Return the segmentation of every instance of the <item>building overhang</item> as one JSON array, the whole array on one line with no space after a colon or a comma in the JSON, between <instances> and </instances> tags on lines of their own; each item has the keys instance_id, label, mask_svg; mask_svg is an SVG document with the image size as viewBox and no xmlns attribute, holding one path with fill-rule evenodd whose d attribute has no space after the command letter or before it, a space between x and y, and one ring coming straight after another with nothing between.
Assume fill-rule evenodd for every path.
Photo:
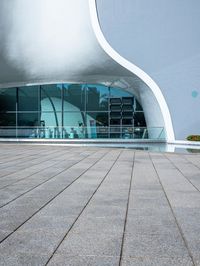
<instances>
[{"instance_id":1,"label":"building overhang","mask_svg":"<svg viewBox=\"0 0 200 266\"><path fill-rule=\"evenodd\" d=\"M68 0L33 0L13 0L11 3L6 0L2 0L0 4L1 16L0 18L2 27L0 33L1 42L0 51L0 88L39 84L64 83L75 83L102 84L113 87L118 87L133 93L142 104L148 128L149 127L164 127L166 132L166 141L174 141L174 135L172 123L168 107L159 87L145 72L119 55L106 41L101 30L98 18L98 13L95 0L78 0L74 1Z\"/></svg>"}]
</instances>

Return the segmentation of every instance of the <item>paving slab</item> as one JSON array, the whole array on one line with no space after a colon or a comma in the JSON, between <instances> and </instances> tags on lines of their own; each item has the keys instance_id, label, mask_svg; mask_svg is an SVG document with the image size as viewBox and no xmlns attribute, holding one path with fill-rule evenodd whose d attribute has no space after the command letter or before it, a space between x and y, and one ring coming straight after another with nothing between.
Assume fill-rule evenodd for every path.
<instances>
[{"instance_id":1,"label":"paving slab","mask_svg":"<svg viewBox=\"0 0 200 266\"><path fill-rule=\"evenodd\" d=\"M0 265L11 266L22 265L55 265L128 266L135 265L140 266L175 265L180 266L200 265L200 193L199 189L200 179L200 157L197 153L192 155L180 154L156 153L117 148L78 147L25 144L0 144Z\"/></svg>"},{"instance_id":2,"label":"paving slab","mask_svg":"<svg viewBox=\"0 0 200 266\"><path fill-rule=\"evenodd\" d=\"M183 257L177 258L161 258L149 257L147 258L141 258L123 259L122 262L121 266L171 266L169 265L178 266L192 266L193 264L194 263L190 260L192 259L181 258Z\"/></svg>"},{"instance_id":3,"label":"paving slab","mask_svg":"<svg viewBox=\"0 0 200 266\"><path fill-rule=\"evenodd\" d=\"M80 266L84 265L91 266L118 266L119 264L119 257L107 256L67 256L64 254L58 254L53 257L53 259L47 264L50 266L58 266L62 265L73 266Z\"/></svg>"}]
</instances>

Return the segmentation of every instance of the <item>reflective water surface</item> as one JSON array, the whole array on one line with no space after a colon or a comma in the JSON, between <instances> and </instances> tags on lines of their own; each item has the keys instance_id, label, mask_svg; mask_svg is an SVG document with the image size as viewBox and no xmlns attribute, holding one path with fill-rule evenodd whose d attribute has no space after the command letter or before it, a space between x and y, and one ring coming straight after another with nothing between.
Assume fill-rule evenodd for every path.
<instances>
[{"instance_id":1,"label":"reflective water surface","mask_svg":"<svg viewBox=\"0 0 200 266\"><path fill-rule=\"evenodd\" d=\"M183 144L185 145L175 144L157 143L140 143L128 144L118 143L116 144L104 144L106 145L98 144L90 144L88 145L97 146L112 147L121 148L132 149L156 152L169 152L176 153L195 154L200 154L200 146L190 145Z\"/></svg>"},{"instance_id":2,"label":"reflective water surface","mask_svg":"<svg viewBox=\"0 0 200 266\"><path fill-rule=\"evenodd\" d=\"M195 154L200 154L200 146L186 145L164 144L166 143L152 143L148 144L140 144L142 145L135 144L135 146L131 145L124 146L127 148L135 149L140 150L144 150L158 152L167 152L178 153Z\"/></svg>"}]
</instances>

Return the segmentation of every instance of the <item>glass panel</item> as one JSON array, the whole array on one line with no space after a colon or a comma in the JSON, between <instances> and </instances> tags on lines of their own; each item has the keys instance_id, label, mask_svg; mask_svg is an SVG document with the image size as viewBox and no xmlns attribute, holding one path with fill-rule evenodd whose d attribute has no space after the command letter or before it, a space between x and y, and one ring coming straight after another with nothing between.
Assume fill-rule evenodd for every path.
<instances>
[{"instance_id":1,"label":"glass panel","mask_svg":"<svg viewBox=\"0 0 200 266\"><path fill-rule=\"evenodd\" d=\"M121 119L110 119L110 125L117 126L119 125L120 127L121 123Z\"/></svg>"},{"instance_id":2,"label":"glass panel","mask_svg":"<svg viewBox=\"0 0 200 266\"><path fill-rule=\"evenodd\" d=\"M32 86L30 87L20 87L18 90L18 98L19 96L18 105L18 110L21 111L38 111L39 95L39 86Z\"/></svg>"},{"instance_id":3,"label":"glass panel","mask_svg":"<svg viewBox=\"0 0 200 266\"><path fill-rule=\"evenodd\" d=\"M18 126L27 126L34 127L39 125L38 117L38 113L36 112L34 113L18 113Z\"/></svg>"},{"instance_id":4,"label":"glass panel","mask_svg":"<svg viewBox=\"0 0 200 266\"><path fill-rule=\"evenodd\" d=\"M65 112L64 115L64 124L63 122L64 126L72 127L70 126L76 127L81 126L79 125L85 124L84 121L85 120L84 117L84 112Z\"/></svg>"},{"instance_id":5,"label":"glass panel","mask_svg":"<svg viewBox=\"0 0 200 266\"><path fill-rule=\"evenodd\" d=\"M87 115L87 124L92 125L95 123L96 126L108 126L108 113L106 112L88 112Z\"/></svg>"},{"instance_id":6,"label":"glass panel","mask_svg":"<svg viewBox=\"0 0 200 266\"><path fill-rule=\"evenodd\" d=\"M129 106L133 106L133 97L123 97L122 100L122 104L126 106L126 105Z\"/></svg>"},{"instance_id":7,"label":"glass panel","mask_svg":"<svg viewBox=\"0 0 200 266\"><path fill-rule=\"evenodd\" d=\"M62 138L62 113L60 112L42 112L41 115L39 123L40 125L40 138Z\"/></svg>"},{"instance_id":8,"label":"glass panel","mask_svg":"<svg viewBox=\"0 0 200 266\"><path fill-rule=\"evenodd\" d=\"M84 111L85 109L85 87L80 84L64 84L64 110L67 111L80 111L78 110Z\"/></svg>"},{"instance_id":9,"label":"glass panel","mask_svg":"<svg viewBox=\"0 0 200 266\"><path fill-rule=\"evenodd\" d=\"M62 126L62 113L60 112L42 112L41 115L40 122L39 124L46 127L58 127Z\"/></svg>"},{"instance_id":10,"label":"glass panel","mask_svg":"<svg viewBox=\"0 0 200 266\"><path fill-rule=\"evenodd\" d=\"M63 138L85 138L86 131L85 124L85 117L84 112L66 112L64 113L63 122Z\"/></svg>"},{"instance_id":11,"label":"glass panel","mask_svg":"<svg viewBox=\"0 0 200 266\"><path fill-rule=\"evenodd\" d=\"M89 85L86 90L87 94L86 99L87 97L87 111L108 111L108 105L109 91L107 87L100 85Z\"/></svg>"},{"instance_id":12,"label":"glass panel","mask_svg":"<svg viewBox=\"0 0 200 266\"><path fill-rule=\"evenodd\" d=\"M133 112L123 112L122 115L123 119L132 119L133 117Z\"/></svg>"},{"instance_id":13,"label":"glass panel","mask_svg":"<svg viewBox=\"0 0 200 266\"><path fill-rule=\"evenodd\" d=\"M7 138L11 138L16 137L16 113L1 113L0 116L0 137Z\"/></svg>"},{"instance_id":14,"label":"glass panel","mask_svg":"<svg viewBox=\"0 0 200 266\"><path fill-rule=\"evenodd\" d=\"M0 126L16 126L16 113L1 113L0 116Z\"/></svg>"},{"instance_id":15,"label":"glass panel","mask_svg":"<svg viewBox=\"0 0 200 266\"><path fill-rule=\"evenodd\" d=\"M138 111L143 111L142 107L138 101L136 99L135 102L135 110Z\"/></svg>"},{"instance_id":16,"label":"glass panel","mask_svg":"<svg viewBox=\"0 0 200 266\"><path fill-rule=\"evenodd\" d=\"M123 97L127 97L134 96L128 92L121 89L115 88L110 88L110 96L111 98L116 97L120 98Z\"/></svg>"},{"instance_id":17,"label":"glass panel","mask_svg":"<svg viewBox=\"0 0 200 266\"><path fill-rule=\"evenodd\" d=\"M117 105L121 106L121 98L110 98L110 104L115 105Z\"/></svg>"},{"instance_id":18,"label":"glass panel","mask_svg":"<svg viewBox=\"0 0 200 266\"><path fill-rule=\"evenodd\" d=\"M121 133L122 128L120 122L121 124L120 120L118 123L120 124L117 124L117 120L112 120L112 123L109 130L110 132L110 138L121 138L122 134Z\"/></svg>"},{"instance_id":19,"label":"glass panel","mask_svg":"<svg viewBox=\"0 0 200 266\"><path fill-rule=\"evenodd\" d=\"M121 112L110 112L110 118L113 119L121 119Z\"/></svg>"},{"instance_id":20,"label":"glass panel","mask_svg":"<svg viewBox=\"0 0 200 266\"><path fill-rule=\"evenodd\" d=\"M110 92L111 97L110 100L110 130L109 128L110 134L110 138L120 138L129 139L133 137L133 123L134 107L133 109L134 103L134 96L127 92L120 89L112 88Z\"/></svg>"},{"instance_id":21,"label":"glass panel","mask_svg":"<svg viewBox=\"0 0 200 266\"><path fill-rule=\"evenodd\" d=\"M110 105L110 111L114 111L121 112L121 105Z\"/></svg>"},{"instance_id":22,"label":"glass panel","mask_svg":"<svg viewBox=\"0 0 200 266\"><path fill-rule=\"evenodd\" d=\"M90 112L92 113L87 113L87 120L88 138L108 138L108 113L106 112Z\"/></svg>"},{"instance_id":23,"label":"glass panel","mask_svg":"<svg viewBox=\"0 0 200 266\"><path fill-rule=\"evenodd\" d=\"M58 111L62 111L62 85L43 85L45 86L41 86L41 110L42 112L46 111L50 111L54 112Z\"/></svg>"},{"instance_id":24,"label":"glass panel","mask_svg":"<svg viewBox=\"0 0 200 266\"><path fill-rule=\"evenodd\" d=\"M5 89L0 89L0 111L15 111L16 109L16 88L9 88Z\"/></svg>"},{"instance_id":25,"label":"glass panel","mask_svg":"<svg viewBox=\"0 0 200 266\"><path fill-rule=\"evenodd\" d=\"M134 126L137 127L145 127L146 125L144 114L143 112L135 112L134 115Z\"/></svg>"},{"instance_id":26,"label":"glass panel","mask_svg":"<svg viewBox=\"0 0 200 266\"><path fill-rule=\"evenodd\" d=\"M128 126L123 126L122 129L122 138L126 139L130 139L133 138L134 134L133 136L134 130L135 129L131 126L126 125Z\"/></svg>"},{"instance_id":27,"label":"glass panel","mask_svg":"<svg viewBox=\"0 0 200 266\"><path fill-rule=\"evenodd\" d=\"M122 125L128 125L132 126L133 124L133 119L122 119Z\"/></svg>"},{"instance_id":28,"label":"glass panel","mask_svg":"<svg viewBox=\"0 0 200 266\"><path fill-rule=\"evenodd\" d=\"M18 118L18 127L16 133L17 137L20 138L36 138L37 136L36 131L37 133L38 119L38 113L19 113L17 114Z\"/></svg>"}]
</instances>

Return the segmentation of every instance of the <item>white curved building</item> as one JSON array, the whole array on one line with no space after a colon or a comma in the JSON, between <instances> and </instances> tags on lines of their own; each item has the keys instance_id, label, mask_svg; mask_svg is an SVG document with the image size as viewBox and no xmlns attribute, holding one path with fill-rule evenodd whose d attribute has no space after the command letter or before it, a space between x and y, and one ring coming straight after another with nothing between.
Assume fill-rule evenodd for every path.
<instances>
[{"instance_id":1,"label":"white curved building","mask_svg":"<svg viewBox=\"0 0 200 266\"><path fill-rule=\"evenodd\" d=\"M190 134L197 134L199 130L200 119L198 115L200 99L198 88L200 84L199 71L200 64L198 59L200 46L199 24L200 2L196 0L192 4L185 0L180 4L177 0L164 2L157 0L153 2L130 0L95 0L15 0L11 1L1 0L0 6L0 137L29 138L89 138L152 139L170 141L184 139Z\"/></svg>"}]
</instances>

